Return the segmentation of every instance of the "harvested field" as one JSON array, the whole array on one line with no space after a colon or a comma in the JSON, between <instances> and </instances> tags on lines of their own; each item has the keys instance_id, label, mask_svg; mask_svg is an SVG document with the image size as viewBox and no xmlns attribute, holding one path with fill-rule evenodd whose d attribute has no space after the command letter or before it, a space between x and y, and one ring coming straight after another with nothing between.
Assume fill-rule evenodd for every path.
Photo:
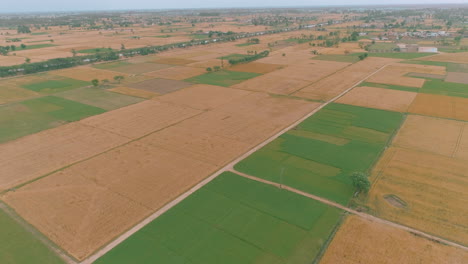
<instances>
[{"instance_id":1,"label":"harvested field","mask_svg":"<svg viewBox=\"0 0 468 264\"><path fill-rule=\"evenodd\" d=\"M268 57L257 60L257 62L262 63L270 64L289 65L308 64L314 61L309 60L315 55L313 55L309 52L311 51L294 52L283 52L281 50L277 51L276 51L268 56ZM285 55L286 56L281 55L284 53Z\"/></svg>"},{"instance_id":2,"label":"harvested field","mask_svg":"<svg viewBox=\"0 0 468 264\"><path fill-rule=\"evenodd\" d=\"M296 128L291 130L234 166L236 170L274 182L281 182L287 185L337 202L341 204L347 204L353 193L350 179L348 175L355 171L364 171L368 170L386 145L387 141L400 124L402 117L399 113L339 104L330 104L303 122Z\"/></svg>"},{"instance_id":3,"label":"harvested field","mask_svg":"<svg viewBox=\"0 0 468 264\"><path fill-rule=\"evenodd\" d=\"M293 95L310 99L321 100L327 100L332 98L354 85L383 66L394 61L393 59L375 58L369 58L364 61L358 62L338 71L334 74L320 80L319 81L296 92Z\"/></svg>"},{"instance_id":4,"label":"harvested field","mask_svg":"<svg viewBox=\"0 0 468 264\"><path fill-rule=\"evenodd\" d=\"M191 86L192 84L190 83L176 80L162 79L156 78L158 79L152 79L128 85L128 87L138 89L155 93L160 94L164 94L169 93Z\"/></svg>"},{"instance_id":5,"label":"harvested field","mask_svg":"<svg viewBox=\"0 0 468 264\"><path fill-rule=\"evenodd\" d=\"M446 73L444 67L437 66L421 65L408 66L408 64L394 64L388 66L384 69L378 73L366 80L369 82L380 83L394 85L413 87L421 88L424 84L425 80L420 78L405 77L405 75L409 73L421 73L430 74L445 75Z\"/></svg>"},{"instance_id":6,"label":"harvested field","mask_svg":"<svg viewBox=\"0 0 468 264\"><path fill-rule=\"evenodd\" d=\"M124 143L130 139L112 133L78 123L72 123L27 136L17 140L0 145L0 191L2 191L34 179L78 161L85 159Z\"/></svg>"},{"instance_id":7,"label":"harvested field","mask_svg":"<svg viewBox=\"0 0 468 264\"><path fill-rule=\"evenodd\" d=\"M449 72L448 74L447 72L447 77L445 79L446 82L451 82L455 83L468 84L468 74L463 72Z\"/></svg>"},{"instance_id":8,"label":"harvested field","mask_svg":"<svg viewBox=\"0 0 468 264\"><path fill-rule=\"evenodd\" d=\"M204 70L209 67L213 68L215 66L222 66L222 63L220 59L211 59L209 60L201 61L188 64L185 66L191 67L195 67L204 69Z\"/></svg>"},{"instance_id":9,"label":"harvested field","mask_svg":"<svg viewBox=\"0 0 468 264\"><path fill-rule=\"evenodd\" d=\"M463 52L459 53L448 53L440 54L426 58L422 58L419 60L434 61L446 62L463 63L467 63L468 61L468 52Z\"/></svg>"},{"instance_id":10,"label":"harvested field","mask_svg":"<svg viewBox=\"0 0 468 264\"><path fill-rule=\"evenodd\" d=\"M289 66L250 80L241 83L231 87L234 88L256 91L260 91L286 95L290 94L306 86L312 82L331 74L344 67L349 64L331 62L323 62L325 63L320 63L298 66Z\"/></svg>"},{"instance_id":11,"label":"harvested field","mask_svg":"<svg viewBox=\"0 0 468 264\"><path fill-rule=\"evenodd\" d=\"M313 200L270 186L241 177L233 173L226 172L221 175L173 208L152 222L98 260L96 264L110 263L114 264L134 262L175 264L188 258L195 263L217 264L221 262L228 264L251 263L263 263L276 264L288 262L293 264L307 263L315 259L340 218L341 211L335 208L331 208Z\"/></svg>"},{"instance_id":12,"label":"harvested field","mask_svg":"<svg viewBox=\"0 0 468 264\"><path fill-rule=\"evenodd\" d=\"M450 157L454 156L461 133L465 125L465 122L449 120L423 116L409 115L405 121L393 142L393 145L400 147L411 148L417 150L425 151Z\"/></svg>"},{"instance_id":13,"label":"harvested field","mask_svg":"<svg viewBox=\"0 0 468 264\"><path fill-rule=\"evenodd\" d=\"M402 91L392 90L381 88L367 87L363 86L361 87L355 87L348 93L336 101L338 103L348 104L365 107L394 111L403 112L407 112L409 106L417 95L417 93Z\"/></svg>"},{"instance_id":14,"label":"harvested field","mask_svg":"<svg viewBox=\"0 0 468 264\"><path fill-rule=\"evenodd\" d=\"M233 85L232 88L254 91L265 92L277 94L287 95L292 93L306 86L311 82L303 80L288 78L283 77L285 76L271 75L274 73L270 73L265 75L254 78L236 85Z\"/></svg>"},{"instance_id":15,"label":"harvested field","mask_svg":"<svg viewBox=\"0 0 468 264\"><path fill-rule=\"evenodd\" d=\"M206 73L206 70L203 68L179 66L175 66L175 67L168 68L148 73L145 74L145 75L153 77L168 79L175 80L182 80L196 76L200 75L201 74Z\"/></svg>"},{"instance_id":16,"label":"harvested field","mask_svg":"<svg viewBox=\"0 0 468 264\"><path fill-rule=\"evenodd\" d=\"M373 185L368 195L367 204L375 215L396 222L463 244L468 246L468 238L466 217L468 210L466 203L468 196L466 189L468 185L468 165L466 161L415 150L392 147L387 150L373 171L372 176ZM394 195L406 203L406 208L395 207L384 198L389 195Z\"/></svg>"},{"instance_id":17,"label":"harvested field","mask_svg":"<svg viewBox=\"0 0 468 264\"><path fill-rule=\"evenodd\" d=\"M167 57L159 57L161 58L157 58L151 61L152 62L160 64L180 65L185 65L191 63L197 62L196 60L184 59L185 58Z\"/></svg>"},{"instance_id":18,"label":"harvested field","mask_svg":"<svg viewBox=\"0 0 468 264\"><path fill-rule=\"evenodd\" d=\"M255 62L249 62L251 63L244 64L240 64L230 67L229 70L241 72L250 72L262 74L268 73L276 70L281 68L283 66L275 64L270 64Z\"/></svg>"},{"instance_id":19,"label":"harvested field","mask_svg":"<svg viewBox=\"0 0 468 264\"><path fill-rule=\"evenodd\" d=\"M54 71L54 75L57 75L74 79L76 79L89 82L94 79L104 80L103 79L113 80L114 77L118 75L122 75L127 79L128 79L128 75L107 70L97 69L91 67L87 67L86 66L82 67L76 67L72 69L66 69L62 70Z\"/></svg>"},{"instance_id":20,"label":"harvested field","mask_svg":"<svg viewBox=\"0 0 468 264\"><path fill-rule=\"evenodd\" d=\"M444 245L387 225L366 220L357 216L350 215L341 226L332 241L320 262L322 264L353 264L358 263L363 264L386 263L416 263L437 264L441 263L452 264L464 263L468 258L468 253L460 249Z\"/></svg>"},{"instance_id":21,"label":"harvested field","mask_svg":"<svg viewBox=\"0 0 468 264\"><path fill-rule=\"evenodd\" d=\"M86 125L99 128L133 139L135 139L177 123L183 120L201 113L201 111L186 107L169 104L152 100L148 100L143 102L122 108L83 120L81 122Z\"/></svg>"},{"instance_id":22,"label":"harvested field","mask_svg":"<svg viewBox=\"0 0 468 264\"><path fill-rule=\"evenodd\" d=\"M125 106L143 101L143 99L131 96L114 93L107 91L103 89L98 89L94 87L86 87L82 88L78 88L73 90L67 91L61 93L55 94L55 96L97 107L107 110L112 110L120 108Z\"/></svg>"},{"instance_id":23,"label":"harvested field","mask_svg":"<svg viewBox=\"0 0 468 264\"><path fill-rule=\"evenodd\" d=\"M407 76L412 77L422 78L429 79L440 79L442 80L446 78L446 75L433 74L425 73L420 73L410 72L412 73L408 73Z\"/></svg>"},{"instance_id":24,"label":"harvested field","mask_svg":"<svg viewBox=\"0 0 468 264\"><path fill-rule=\"evenodd\" d=\"M408 110L411 113L437 117L447 118L468 121L468 98L461 98L457 97L447 96L428 94L418 94Z\"/></svg>"},{"instance_id":25,"label":"harvested field","mask_svg":"<svg viewBox=\"0 0 468 264\"><path fill-rule=\"evenodd\" d=\"M0 85L0 105L3 104L12 102L19 101L37 96L39 95L38 93L30 90L19 87L11 86L3 86L3 82Z\"/></svg>"},{"instance_id":26,"label":"harvested field","mask_svg":"<svg viewBox=\"0 0 468 264\"><path fill-rule=\"evenodd\" d=\"M137 97L146 99L150 99L155 97L159 95L159 94L156 93L143 90L130 88L126 87L117 87L113 88L107 90L109 91L130 96Z\"/></svg>"},{"instance_id":27,"label":"harvested field","mask_svg":"<svg viewBox=\"0 0 468 264\"><path fill-rule=\"evenodd\" d=\"M7 264L23 264L38 263L59 264L63 264L64 261L58 257L55 253L44 245L39 239L35 237L21 225L4 212L0 210L0 237L2 238L0 242L0 262Z\"/></svg>"},{"instance_id":28,"label":"harvested field","mask_svg":"<svg viewBox=\"0 0 468 264\"><path fill-rule=\"evenodd\" d=\"M249 92L232 89L217 86L207 85L202 85L194 85L188 88L169 94L162 96L157 98L158 101L189 107L201 110L209 110L223 105L231 101L247 95L249 94Z\"/></svg>"},{"instance_id":29,"label":"harvested field","mask_svg":"<svg viewBox=\"0 0 468 264\"><path fill-rule=\"evenodd\" d=\"M111 68L111 70L128 74L139 74L146 73L158 70L168 68L173 66L171 65L152 63L139 63L137 64L130 64Z\"/></svg>"},{"instance_id":30,"label":"harvested field","mask_svg":"<svg viewBox=\"0 0 468 264\"><path fill-rule=\"evenodd\" d=\"M170 201L213 171L215 167L183 156L175 152L143 145L135 142L110 151L91 159L65 169L28 185L4 196L4 200L9 204L24 218L57 244L66 250L73 256L80 260L87 256L164 204Z\"/></svg>"}]
</instances>

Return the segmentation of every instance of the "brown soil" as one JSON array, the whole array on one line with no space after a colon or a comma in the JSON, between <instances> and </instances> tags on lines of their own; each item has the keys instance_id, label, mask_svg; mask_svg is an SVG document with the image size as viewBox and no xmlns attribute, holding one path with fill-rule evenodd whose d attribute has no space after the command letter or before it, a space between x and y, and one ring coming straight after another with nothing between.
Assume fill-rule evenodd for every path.
<instances>
[{"instance_id":1,"label":"brown soil","mask_svg":"<svg viewBox=\"0 0 468 264\"><path fill-rule=\"evenodd\" d=\"M192 85L191 83L175 80L163 79L151 79L149 80L145 80L145 81L132 84L128 85L130 88L139 89L159 94L165 94L169 93L188 87Z\"/></svg>"},{"instance_id":2,"label":"brown soil","mask_svg":"<svg viewBox=\"0 0 468 264\"><path fill-rule=\"evenodd\" d=\"M177 67L173 67L159 70L153 72L147 73L144 75L155 77L167 79L178 80L182 80L196 76L197 76L207 72L204 68L191 67L179 66L175 66Z\"/></svg>"},{"instance_id":3,"label":"brown soil","mask_svg":"<svg viewBox=\"0 0 468 264\"><path fill-rule=\"evenodd\" d=\"M408 110L409 112L419 114L431 116L462 120L464 121L468 121L468 98L455 97L438 95L426 94L418 94Z\"/></svg>"}]
</instances>

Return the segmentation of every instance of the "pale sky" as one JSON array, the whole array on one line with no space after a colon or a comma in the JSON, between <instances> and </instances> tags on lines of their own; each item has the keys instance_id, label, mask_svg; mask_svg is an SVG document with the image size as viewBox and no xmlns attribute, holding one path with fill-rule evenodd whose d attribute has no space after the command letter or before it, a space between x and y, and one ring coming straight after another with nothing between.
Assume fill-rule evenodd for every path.
<instances>
[{"instance_id":1,"label":"pale sky","mask_svg":"<svg viewBox=\"0 0 468 264\"><path fill-rule=\"evenodd\" d=\"M468 0L273 0L180 0L18 0L9 2L0 8L0 13L21 12L37 11L41 12L52 11L77 11L100 10L144 9L158 9L181 8L199 8L252 7L312 6L335 5L358 5L411 4L426 4L449 3L461 3L468 4Z\"/></svg>"}]
</instances>

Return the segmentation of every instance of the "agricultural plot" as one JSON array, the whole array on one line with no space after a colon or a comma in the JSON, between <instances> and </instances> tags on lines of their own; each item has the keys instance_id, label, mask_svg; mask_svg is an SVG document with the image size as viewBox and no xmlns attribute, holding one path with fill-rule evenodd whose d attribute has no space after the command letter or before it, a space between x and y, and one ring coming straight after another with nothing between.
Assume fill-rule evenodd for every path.
<instances>
[{"instance_id":1,"label":"agricultural plot","mask_svg":"<svg viewBox=\"0 0 468 264\"><path fill-rule=\"evenodd\" d=\"M333 62L324 62L310 65L296 66L289 66L264 75L241 83L231 87L235 88L254 91L260 91L278 94L288 95L308 85L312 82L319 80L319 79L331 74L348 65L348 64Z\"/></svg>"},{"instance_id":2,"label":"agricultural plot","mask_svg":"<svg viewBox=\"0 0 468 264\"><path fill-rule=\"evenodd\" d=\"M92 48L90 49L85 49L76 51L79 53L87 54L91 54L103 52L117 51L109 48Z\"/></svg>"},{"instance_id":3,"label":"agricultural plot","mask_svg":"<svg viewBox=\"0 0 468 264\"><path fill-rule=\"evenodd\" d=\"M434 61L424 60L405 60L407 61L403 61L400 63L412 64L429 65L446 67L446 71L449 72L463 72L467 73L468 71L468 64L457 63L447 62Z\"/></svg>"},{"instance_id":4,"label":"agricultural plot","mask_svg":"<svg viewBox=\"0 0 468 264\"><path fill-rule=\"evenodd\" d=\"M425 79L421 78L414 78L406 76L409 73L422 73L429 74L446 75L445 68L439 66L419 65L410 66L406 64L394 64L388 66L384 69L376 74L372 76L368 79L366 81L375 83L379 83L391 85L403 86L421 88L425 83Z\"/></svg>"},{"instance_id":5,"label":"agricultural plot","mask_svg":"<svg viewBox=\"0 0 468 264\"><path fill-rule=\"evenodd\" d=\"M351 87L380 68L389 63L394 62L392 59L378 58L368 58L364 61L358 62L340 70L333 74L321 79L318 81L292 94L295 96L318 100L328 100L336 96L345 90Z\"/></svg>"},{"instance_id":6,"label":"agricultural plot","mask_svg":"<svg viewBox=\"0 0 468 264\"><path fill-rule=\"evenodd\" d=\"M261 75L256 73L243 72L239 72L223 70L221 71L208 73L187 79L184 81L195 83L222 86L228 87L233 85L258 76Z\"/></svg>"},{"instance_id":7,"label":"agricultural plot","mask_svg":"<svg viewBox=\"0 0 468 264\"><path fill-rule=\"evenodd\" d=\"M144 74L147 76L153 77L160 78L175 80L182 80L196 76L200 75L206 72L205 68L190 67L182 66L173 66L175 67L167 68L151 72Z\"/></svg>"},{"instance_id":8,"label":"agricultural plot","mask_svg":"<svg viewBox=\"0 0 468 264\"><path fill-rule=\"evenodd\" d=\"M159 101L185 106L201 110L208 110L216 108L228 103L234 100L250 94L250 92L232 89L229 89L224 87L208 85L194 85L190 87L170 94L168 94L157 98L158 102Z\"/></svg>"},{"instance_id":9,"label":"agricultural plot","mask_svg":"<svg viewBox=\"0 0 468 264\"><path fill-rule=\"evenodd\" d=\"M198 62L195 60L187 59L183 58L171 57L159 57L149 62L153 62L159 64L179 65L185 65L191 63Z\"/></svg>"},{"instance_id":10,"label":"agricultural plot","mask_svg":"<svg viewBox=\"0 0 468 264\"><path fill-rule=\"evenodd\" d=\"M63 264L64 262L51 250L45 246L42 242L27 231L18 223L4 212L0 210L0 235L2 238L0 244L0 262L7 264L19 264L38 263Z\"/></svg>"},{"instance_id":11,"label":"agricultural plot","mask_svg":"<svg viewBox=\"0 0 468 264\"><path fill-rule=\"evenodd\" d=\"M72 69L67 69L55 71L54 72L55 75L76 79L84 81L89 82L94 79L102 80L106 79L109 80L113 80L114 77L118 75L122 75L127 79L128 79L128 75L116 72L114 72L107 70L99 69L95 69L91 67L76 67Z\"/></svg>"},{"instance_id":12,"label":"agricultural plot","mask_svg":"<svg viewBox=\"0 0 468 264\"><path fill-rule=\"evenodd\" d=\"M52 128L64 123L76 121L87 117L105 112L104 109L54 96L47 96L28 100L22 102L9 105L0 106L0 142L4 142L41 131L45 129Z\"/></svg>"},{"instance_id":13,"label":"agricultural plot","mask_svg":"<svg viewBox=\"0 0 468 264\"><path fill-rule=\"evenodd\" d=\"M222 259L224 263L259 263L309 263L315 259L338 222L341 214L340 210L328 207L320 203L295 194L244 178L232 173L226 172L161 216L95 262L99 264L110 263L198 263L202 264L218 263Z\"/></svg>"},{"instance_id":14,"label":"agricultural plot","mask_svg":"<svg viewBox=\"0 0 468 264\"><path fill-rule=\"evenodd\" d=\"M7 83L1 82L0 85L0 105L3 104L12 102L19 101L33 97L38 96L39 94L30 90L26 89L13 85L8 85Z\"/></svg>"},{"instance_id":15,"label":"agricultural plot","mask_svg":"<svg viewBox=\"0 0 468 264\"><path fill-rule=\"evenodd\" d=\"M127 87L120 86L118 87L117 87L109 89L107 90L109 91L125 95L136 97L140 98L149 99L153 98L159 95L159 94L152 92L142 90L138 89L135 89Z\"/></svg>"},{"instance_id":16,"label":"agricultural plot","mask_svg":"<svg viewBox=\"0 0 468 264\"><path fill-rule=\"evenodd\" d=\"M87 86L91 85L88 83L83 81L67 78L59 78L57 79L53 79L30 83L21 85L23 89L24 88L42 94L51 94L65 91L70 90L81 87Z\"/></svg>"},{"instance_id":17,"label":"agricultural plot","mask_svg":"<svg viewBox=\"0 0 468 264\"><path fill-rule=\"evenodd\" d=\"M435 264L442 263L453 264L464 263L468 258L468 253L463 250L438 243L393 227L388 225L374 222L355 216L348 216L337 232L323 257L320 262L322 264L334 264L336 263L349 264L359 263L363 264L386 263L428 263Z\"/></svg>"},{"instance_id":18,"label":"agricultural plot","mask_svg":"<svg viewBox=\"0 0 468 264\"><path fill-rule=\"evenodd\" d=\"M353 105L372 108L380 109L385 110L402 112L406 112L417 94L412 92L392 90L381 88L368 87L364 86L354 88L348 93L336 101L338 103L348 104Z\"/></svg>"},{"instance_id":19,"label":"agricultural plot","mask_svg":"<svg viewBox=\"0 0 468 264\"><path fill-rule=\"evenodd\" d=\"M464 72L449 72L445 80L447 82L464 84L468 84L468 74Z\"/></svg>"},{"instance_id":20,"label":"agricultural plot","mask_svg":"<svg viewBox=\"0 0 468 264\"><path fill-rule=\"evenodd\" d=\"M175 80L165 79L151 79L145 81L132 84L128 85L128 87L136 89L138 89L155 93L160 94L164 94L169 93L191 86L192 84L187 82Z\"/></svg>"},{"instance_id":21,"label":"agricultural plot","mask_svg":"<svg viewBox=\"0 0 468 264\"><path fill-rule=\"evenodd\" d=\"M359 55L353 54L344 55L334 54L329 54L325 55L319 55L312 58L314 60L333 61L339 62L354 63L359 61L360 60L358 56Z\"/></svg>"},{"instance_id":22,"label":"agricultural plot","mask_svg":"<svg viewBox=\"0 0 468 264\"><path fill-rule=\"evenodd\" d=\"M129 141L127 137L119 136L114 133L80 124L80 122L75 122L27 136L14 141L4 143L0 145L0 192L40 177L46 174L105 151Z\"/></svg>"},{"instance_id":23,"label":"agricultural plot","mask_svg":"<svg viewBox=\"0 0 468 264\"><path fill-rule=\"evenodd\" d=\"M440 54L426 58L420 60L429 61L445 62L462 63L466 63L468 60L468 52L464 52L460 53L448 53Z\"/></svg>"},{"instance_id":24,"label":"agricultural plot","mask_svg":"<svg viewBox=\"0 0 468 264\"><path fill-rule=\"evenodd\" d=\"M168 68L173 66L171 65L152 63L139 63L135 64L127 63L120 63L120 65L117 63L111 63L110 65L106 65L102 64L94 65L93 67L100 69L107 69L118 72L129 74L139 74L146 73L163 69ZM111 65L114 64L116 65Z\"/></svg>"},{"instance_id":25,"label":"agricultural plot","mask_svg":"<svg viewBox=\"0 0 468 264\"><path fill-rule=\"evenodd\" d=\"M468 239L466 217L468 213L466 203L468 196L466 192L468 166L465 160L414 150L409 145L404 148L392 147L388 149L373 171L372 176L373 185L368 195L367 205L374 215L409 226L428 233L432 234L466 245L468 244Z\"/></svg>"},{"instance_id":26,"label":"agricultural plot","mask_svg":"<svg viewBox=\"0 0 468 264\"><path fill-rule=\"evenodd\" d=\"M435 54L433 53L419 53L401 52L393 52L389 53L369 53L369 56L372 57L382 57L386 58L403 59L412 59L425 57L430 56Z\"/></svg>"},{"instance_id":27,"label":"agricultural plot","mask_svg":"<svg viewBox=\"0 0 468 264\"><path fill-rule=\"evenodd\" d=\"M268 73L274 71L283 67L283 66L278 65L274 64L270 64L254 62L249 62L251 63L242 64L238 64L229 68L229 70L233 71L242 72L250 72L254 73L263 74Z\"/></svg>"},{"instance_id":28,"label":"agricultural plot","mask_svg":"<svg viewBox=\"0 0 468 264\"><path fill-rule=\"evenodd\" d=\"M369 170L387 143L392 134L399 126L403 116L398 113L338 104L331 104L303 122L295 129L291 130L235 166L236 170L275 182L284 184L343 204L347 203L353 192L349 176L352 172L359 171L365 172Z\"/></svg>"},{"instance_id":29,"label":"agricultural plot","mask_svg":"<svg viewBox=\"0 0 468 264\"><path fill-rule=\"evenodd\" d=\"M78 102L80 103L97 107L107 110L107 111L117 109L125 106L143 101L143 99L131 96L114 93L107 91L103 89L92 87L84 87L56 94L55 96Z\"/></svg>"},{"instance_id":30,"label":"agricultural plot","mask_svg":"<svg viewBox=\"0 0 468 264\"><path fill-rule=\"evenodd\" d=\"M425 94L420 93L416 97L412 104L410 106L408 112L418 114L430 116L438 117L468 121L468 98L464 98L448 96L437 95L429 94Z\"/></svg>"}]
</instances>

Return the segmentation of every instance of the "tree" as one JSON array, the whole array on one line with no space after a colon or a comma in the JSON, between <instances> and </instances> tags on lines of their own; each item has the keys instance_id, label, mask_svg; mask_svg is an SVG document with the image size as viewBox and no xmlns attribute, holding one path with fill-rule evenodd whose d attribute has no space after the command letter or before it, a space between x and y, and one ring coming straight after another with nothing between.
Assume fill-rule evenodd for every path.
<instances>
[{"instance_id":1,"label":"tree","mask_svg":"<svg viewBox=\"0 0 468 264\"><path fill-rule=\"evenodd\" d=\"M25 61L26 63L30 63L31 61L31 59L30 58L26 58Z\"/></svg>"},{"instance_id":2,"label":"tree","mask_svg":"<svg viewBox=\"0 0 468 264\"><path fill-rule=\"evenodd\" d=\"M212 72L212 68L211 67L207 67L206 70L208 72Z\"/></svg>"},{"instance_id":3,"label":"tree","mask_svg":"<svg viewBox=\"0 0 468 264\"><path fill-rule=\"evenodd\" d=\"M365 54L362 54L358 56L359 60L363 60L368 57L368 53L363 53Z\"/></svg>"},{"instance_id":4,"label":"tree","mask_svg":"<svg viewBox=\"0 0 468 264\"><path fill-rule=\"evenodd\" d=\"M118 82L120 85L121 82L125 77L121 75L117 75L119 76L114 76L114 80Z\"/></svg>"},{"instance_id":5,"label":"tree","mask_svg":"<svg viewBox=\"0 0 468 264\"><path fill-rule=\"evenodd\" d=\"M103 79L101 82L102 85L104 86L109 84L111 82L107 79Z\"/></svg>"},{"instance_id":6,"label":"tree","mask_svg":"<svg viewBox=\"0 0 468 264\"><path fill-rule=\"evenodd\" d=\"M219 66L215 66L213 67L214 71L220 71L221 69L221 67Z\"/></svg>"},{"instance_id":7,"label":"tree","mask_svg":"<svg viewBox=\"0 0 468 264\"><path fill-rule=\"evenodd\" d=\"M362 172L353 172L350 177L353 185L358 193L362 192L366 193L369 191L370 187L370 182L366 174Z\"/></svg>"},{"instance_id":8,"label":"tree","mask_svg":"<svg viewBox=\"0 0 468 264\"><path fill-rule=\"evenodd\" d=\"M121 44L121 50L125 50L126 49L124 44Z\"/></svg>"},{"instance_id":9,"label":"tree","mask_svg":"<svg viewBox=\"0 0 468 264\"><path fill-rule=\"evenodd\" d=\"M27 46L24 44L19 45L21 46L21 49L25 49Z\"/></svg>"},{"instance_id":10,"label":"tree","mask_svg":"<svg viewBox=\"0 0 468 264\"><path fill-rule=\"evenodd\" d=\"M93 79L91 82L94 87L97 87L99 84L99 80L97 79Z\"/></svg>"},{"instance_id":11,"label":"tree","mask_svg":"<svg viewBox=\"0 0 468 264\"><path fill-rule=\"evenodd\" d=\"M71 51L73 55L74 58L77 54L77 51L75 49L71 49L73 50Z\"/></svg>"},{"instance_id":12,"label":"tree","mask_svg":"<svg viewBox=\"0 0 468 264\"><path fill-rule=\"evenodd\" d=\"M18 34L25 33L31 33L31 31L29 27L24 25L19 25L17 29Z\"/></svg>"}]
</instances>

